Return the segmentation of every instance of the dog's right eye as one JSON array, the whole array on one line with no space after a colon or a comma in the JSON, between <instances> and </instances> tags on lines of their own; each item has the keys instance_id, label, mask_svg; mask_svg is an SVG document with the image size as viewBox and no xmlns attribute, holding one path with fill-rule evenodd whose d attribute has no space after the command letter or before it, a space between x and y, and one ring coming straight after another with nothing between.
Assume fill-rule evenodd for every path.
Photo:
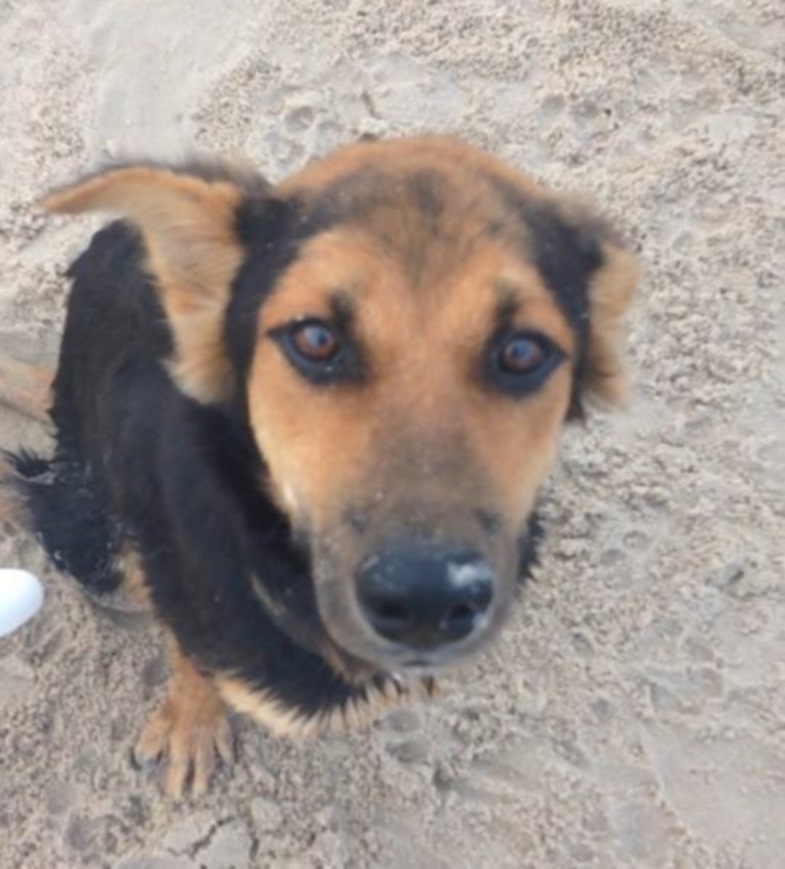
<instances>
[{"instance_id":1,"label":"dog's right eye","mask_svg":"<svg viewBox=\"0 0 785 869\"><path fill-rule=\"evenodd\" d=\"M360 379L362 371L359 351L349 337L342 334L338 328L329 322L313 318L309 318L274 330L271 336L276 340L290 364L307 380L314 385L323 386Z\"/></svg>"}]
</instances>

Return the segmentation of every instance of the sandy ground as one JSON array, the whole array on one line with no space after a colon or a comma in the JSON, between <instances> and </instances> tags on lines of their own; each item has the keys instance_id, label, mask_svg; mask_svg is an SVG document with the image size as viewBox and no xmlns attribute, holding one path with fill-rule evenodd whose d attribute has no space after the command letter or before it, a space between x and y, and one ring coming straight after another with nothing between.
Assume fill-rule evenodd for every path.
<instances>
[{"instance_id":1,"label":"sandy ground","mask_svg":"<svg viewBox=\"0 0 785 869\"><path fill-rule=\"evenodd\" d=\"M30 204L40 191L110 157L176 155L190 148L247 153L273 179L363 132L396 135L429 129L450 130L491 148L551 185L592 194L642 249L646 274L630 340L636 388L630 413L571 432L547 501L551 532L543 568L496 649L449 680L439 701L394 713L368 731L308 744L288 744L241 722L241 760L203 800L168 806L128 765L128 747L155 701L166 675L155 629L142 618L99 612L48 567L33 540L7 530L0 537L0 565L28 567L44 576L48 594L43 615L0 646L0 865L3 869L259 867L372 867L440 869L527 867L780 867L785 865L785 618L782 581L783 379L776 355L782 338L783 118L783 12L777 0L430 0L190 0L4 0L0 10L0 347L23 358L51 360L56 352L64 302L63 270L97 223L45 219ZM0 445L46 444L46 432L0 409Z\"/></svg>"}]
</instances>

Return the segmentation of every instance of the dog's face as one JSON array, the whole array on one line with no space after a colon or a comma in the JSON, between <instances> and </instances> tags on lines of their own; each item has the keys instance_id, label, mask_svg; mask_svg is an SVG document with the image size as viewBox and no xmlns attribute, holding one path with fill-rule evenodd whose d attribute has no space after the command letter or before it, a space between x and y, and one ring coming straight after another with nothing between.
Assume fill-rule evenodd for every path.
<instances>
[{"instance_id":1,"label":"dog's face","mask_svg":"<svg viewBox=\"0 0 785 869\"><path fill-rule=\"evenodd\" d=\"M176 344L171 374L183 390L202 403L242 405L268 475L267 486L311 560L321 634L316 643L339 668L428 671L463 657L493 636L507 613L527 545L527 531L539 489L554 460L563 422L579 411L582 394L613 401L621 394L623 373L616 346L621 318L636 280L633 260L606 226L581 209L571 208L489 156L451 140L427 138L349 147L274 188L227 171L170 172L137 166L103 174L49 199L57 211L111 206L135 219L143 231Z\"/></svg>"}]
</instances>

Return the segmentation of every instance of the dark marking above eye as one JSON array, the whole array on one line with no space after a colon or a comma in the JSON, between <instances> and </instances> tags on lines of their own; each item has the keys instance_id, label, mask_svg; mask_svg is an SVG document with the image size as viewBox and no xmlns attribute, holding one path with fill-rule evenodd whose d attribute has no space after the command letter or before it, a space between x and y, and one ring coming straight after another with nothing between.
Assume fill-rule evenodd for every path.
<instances>
[{"instance_id":1,"label":"dark marking above eye","mask_svg":"<svg viewBox=\"0 0 785 869\"><path fill-rule=\"evenodd\" d=\"M495 326L497 330L502 330L510 327L520 306L520 301L517 292L515 288L501 281L496 287L497 301L495 316Z\"/></svg>"},{"instance_id":2,"label":"dark marking above eye","mask_svg":"<svg viewBox=\"0 0 785 869\"><path fill-rule=\"evenodd\" d=\"M432 232L443 213L445 205L444 196L441 191L444 187L444 180L437 172L424 170L412 174L407 180L407 186L415 206L422 216L426 218L428 230Z\"/></svg>"},{"instance_id":3,"label":"dark marking above eye","mask_svg":"<svg viewBox=\"0 0 785 869\"><path fill-rule=\"evenodd\" d=\"M355 300L351 294L344 290L337 290L330 295L329 299L329 303L332 319L338 329L345 330L350 327L355 316L356 306Z\"/></svg>"},{"instance_id":4,"label":"dark marking above eye","mask_svg":"<svg viewBox=\"0 0 785 869\"><path fill-rule=\"evenodd\" d=\"M309 200L307 223L324 229L347 223L362 221L373 210L390 204L393 199L389 179L385 177L384 173L375 168L364 167L340 176L328 184Z\"/></svg>"},{"instance_id":5,"label":"dark marking above eye","mask_svg":"<svg viewBox=\"0 0 785 869\"><path fill-rule=\"evenodd\" d=\"M511 213L517 217L520 226L530 241L534 263L570 322L581 338L585 337L588 314L588 286L593 273L604 264L600 234L590 223L572 225L560 212L557 206L552 202L527 196L524 192L499 180L494 180L494 187Z\"/></svg>"}]
</instances>

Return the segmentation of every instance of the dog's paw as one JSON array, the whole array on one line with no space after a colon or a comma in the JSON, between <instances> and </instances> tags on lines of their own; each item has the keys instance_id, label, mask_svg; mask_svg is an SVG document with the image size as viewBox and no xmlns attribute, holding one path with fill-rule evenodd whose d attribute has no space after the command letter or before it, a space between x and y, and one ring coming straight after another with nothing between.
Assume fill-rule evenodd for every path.
<instances>
[{"instance_id":1,"label":"dog's paw","mask_svg":"<svg viewBox=\"0 0 785 869\"><path fill-rule=\"evenodd\" d=\"M148 770L159 769L161 773L161 783L164 793L171 798L180 798L189 792L195 795L205 794L218 758L231 767L235 756L233 735L230 723L223 709L208 716L185 717L179 714L167 698L154 713L144 729L133 750L133 761L142 769Z\"/></svg>"},{"instance_id":2,"label":"dog's paw","mask_svg":"<svg viewBox=\"0 0 785 869\"><path fill-rule=\"evenodd\" d=\"M180 798L189 792L195 795L203 794L207 789L218 758L231 767L235 755L233 734L227 715L227 708L210 680L199 673L180 653L173 655L174 672L169 684L167 696L149 720L133 750L133 762L144 771L160 770L162 789L170 798Z\"/></svg>"}]
</instances>

